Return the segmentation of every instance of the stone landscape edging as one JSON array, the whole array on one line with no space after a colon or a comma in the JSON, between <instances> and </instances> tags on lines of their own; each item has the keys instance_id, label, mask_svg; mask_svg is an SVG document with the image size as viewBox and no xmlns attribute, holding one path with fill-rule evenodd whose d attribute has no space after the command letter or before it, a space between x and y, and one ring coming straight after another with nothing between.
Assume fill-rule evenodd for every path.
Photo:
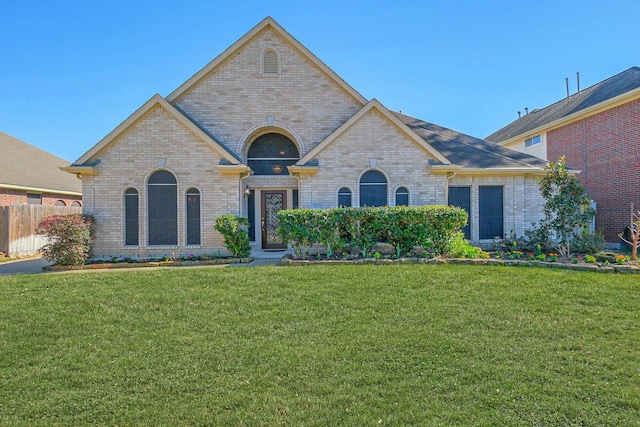
<instances>
[{"instance_id":1,"label":"stone landscape edging","mask_svg":"<svg viewBox=\"0 0 640 427\"><path fill-rule=\"evenodd\" d=\"M330 264L337 265L368 264L380 265L397 264L447 264L470 265L493 265L527 267L550 268L566 269L577 271L589 271L601 273L636 274L640 274L640 267L629 265L571 264L533 260L476 259L454 258L450 259L444 258L409 258L387 259L366 258L351 260L300 260L285 258L281 258L280 266L295 266L320 265Z\"/></svg>"},{"instance_id":2,"label":"stone landscape edging","mask_svg":"<svg viewBox=\"0 0 640 427\"><path fill-rule=\"evenodd\" d=\"M147 262L134 262L130 263L126 262L110 263L95 263L76 266L71 266L55 265L43 267L43 271L59 271L82 270L111 269L134 268L165 267L177 267L200 266L249 263L253 261L253 258L250 257L246 258L226 258L207 260L183 261L169 261Z\"/></svg>"}]
</instances>

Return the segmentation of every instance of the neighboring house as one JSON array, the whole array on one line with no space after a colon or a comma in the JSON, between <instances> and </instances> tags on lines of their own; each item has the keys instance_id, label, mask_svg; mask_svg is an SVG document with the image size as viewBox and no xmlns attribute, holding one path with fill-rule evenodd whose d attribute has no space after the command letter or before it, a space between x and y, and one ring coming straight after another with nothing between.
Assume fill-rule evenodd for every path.
<instances>
[{"instance_id":1,"label":"neighboring house","mask_svg":"<svg viewBox=\"0 0 640 427\"><path fill-rule=\"evenodd\" d=\"M68 166L68 162L51 154L17 139L0 131L0 206L7 206L17 204L31 204L69 206L81 206L82 196L82 184L80 180L60 170L61 167Z\"/></svg>"},{"instance_id":2,"label":"neighboring house","mask_svg":"<svg viewBox=\"0 0 640 427\"><path fill-rule=\"evenodd\" d=\"M458 205L470 212L469 238L476 244L488 243L512 231L521 234L543 215L537 180L545 166L542 160L388 110L379 101L364 98L273 20L268 17L165 98L157 94L66 170L82 177L85 212L95 215L97 226L94 254L99 257L119 255L137 257L225 252L222 236L213 230L216 218L228 213L249 217L253 250L282 250L284 246L276 232L278 210L285 208L327 208L340 206L419 205Z\"/></svg>"},{"instance_id":3,"label":"neighboring house","mask_svg":"<svg viewBox=\"0 0 640 427\"><path fill-rule=\"evenodd\" d=\"M618 236L630 222L630 203L633 202L636 209L640 208L640 192L637 185L640 175L640 67L633 67L544 108L534 110L487 137L488 141L551 161L555 161L562 156L566 157L567 166L582 171L577 176L585 186L589 195L597 203L596 228L602 229L608 242L620 243Z\"/></svg>"}]
</instances>

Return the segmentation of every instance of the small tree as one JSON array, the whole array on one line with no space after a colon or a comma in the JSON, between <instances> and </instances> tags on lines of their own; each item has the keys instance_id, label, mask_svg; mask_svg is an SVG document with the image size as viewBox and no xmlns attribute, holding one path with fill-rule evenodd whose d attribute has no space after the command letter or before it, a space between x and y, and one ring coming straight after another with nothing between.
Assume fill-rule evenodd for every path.
<instances>
[{"instance_id":1,"label":"small tree","mask_svg":"<svg viewBox=\"0 0 640 427\"><path fill-rule=\"evenodd\" d=\"M619 238L630 245L631 245L631 255L630 260L637 260L637 251L640 246L640 211L634 211L634 206L631 202L631 215L629 228L630 232L629 239L625 238L623 234L619 234Z\"/></svg>"},{"instance_id":2,"label":"small tree","mask_svg":"<svg viewBox=\"0 0 640 427\"><path fill-rule=\"evenodd\" d=\"M47 239L47 243L41 248L41 252L46 259L61 265L81 265L87 262L91 256L91 243L94 237L94 217L81 214L73 214L71 215L57 215L43 219L37 226L37 234L44 235Z\"/></svg>"},{"instance_id":3,"label":"small tree","mask_svg":"<svg viewBox=\"0 0 640 427\"><path fill-rule=\"evenodd\" d=\"M545 169L545 174L539 181L541 193L546 201L544 205L544 218L538 227L544 232L554 232L558 252L565 258L569 256L571 248L571 243L577 232L581 233L583 228L587 226L592 219L595 213L590 206L591 201L588 196L584 187L574 175L569 174L565 165L565 159L563 155L558 161L549 163Z\"/></svg>"},{"instance_id":4,"label":"small tree","mask_svg":"<svg viewBox=\"0 0 640 427\"><path fill-rule=\"evenodd\" d=\"M229 214L225 214L217 218L214 229L222 234L224 238L224 242L230 254L235 257L248 257L251 252L250 241L248 235L248 231L249 223L247 218L239 217Z\"/></svg>"}]
</instances>

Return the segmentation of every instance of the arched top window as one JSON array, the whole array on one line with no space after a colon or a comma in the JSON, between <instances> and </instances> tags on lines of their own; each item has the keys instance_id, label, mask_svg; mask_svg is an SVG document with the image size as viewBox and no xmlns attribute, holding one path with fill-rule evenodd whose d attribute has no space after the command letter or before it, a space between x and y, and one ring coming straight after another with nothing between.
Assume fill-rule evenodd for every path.
<instances>
[{"instance_id":1,"label":"arched top window","mask_svg":"<svg viewBox=\"0 0 640 427\"><path fill-rule=\"evenodd\" d=\"M148 182L148 241L149 245L177 245L177 182L175 176L168 171L160 170L151 175Z\"/></svg>"},{"instance_id":2,"label":"arched top window","mask_svg":"<svg viewBox=\"0 0 640 427\"><path fill-rule=\"evenodd\" d=\"M55 202L55 206L66 206L66 203L62 200L58 200Z\"/></svg>"},{"instance_id":3,"label":"arched top window","mask_svg":"<svg viewBox=\"0 0 640 427\"><path fill-rule=\"evenodd\" d=\"M299 158L299 152L295 144L287 137L281 134L273 133L269 133L260 136L252 143L248 150L247 159L249 165L256 175L289 175L287 167L296 163Z\"/></svg>"},{"instance_id":4,"label":"arched top window","mask_svg":"<svg viewBox=\"0 0 640 427\"><path fill-rule=\"evenodd\" d=\"M387 205L387 182L385 176L381 173L379 171L371 170L362 175L360 182L360 206L369 206L374 207Z\"/></svg>"},{"instance_id":5,"label":"arched top window","mask_svg":"<svg viewBox=\"0 0 640 427\"><path fill-rule=\"evenodd\" d=\"M279 71L278 60L278 54L275 50L269 49L263 53L263 59L262 63L263 69L263 74L268 75L277 75Z\"/></svg>"},{"instance_id":6,"label":"arched top window","mask_svg":"<svg viewBox=\"0 0 640 427\"><path fill-rule=\"evenodd\" d=\"M342 187L338 192L338 207L351 207L352 205L352 193L350 189L346 187Z\"/></svg>"},{"instance_id":7,"label":"arched top window","mask_svg":"<svg viewBox=\"0 0 640 427\"><path fill-rule=\"evenodd\" d=\"M130 246L137 246L139 243L139 204L138 191L134 188L128 188L124 194L125 216L125 245Z\"/></svg>"},{"instance_id":8,"label":"arched top window","mask_svg":"<svg viewBox=\"0 0 640 427\"><path fill-rule=\"evenodd\" d=\"M195 188L188 188L186 195L186 225L187 245L200 245L201 241L200 227L200 214L201 210L200 205L200 191Z\"/></svg>"},{"instance_id":9,"label":"arched top window","mask_svg":"<svg viewBox=\"0 0 640 427\"><path fill-rule=\"evenodd\" d=\"M409 204L409 192L407 188L405 187L401 187L396 190L395 198L396 196L396 206L408 206Z\"/></svg>"},{"instance_id":10,"label":"arched top window","mask_svg":"<svg viewBox=\"0 0 640 427\"><path fill-rule=\"evenodd\" d=\"M76 201L72 202L71 206L74 207L80 207L82 206L80 202Z\"/></svg>"},{"instance_id":11,"label":"arched top window","mask_svg":"<svg viewBox=\"0 0 640 427\"><path fill-rule=\"evenodd\" d=\"M148 181L149 185L176 185L177 182L173 174L169 172L164 170L160 170L151 175Z\"/></svg>"}]
</instances>

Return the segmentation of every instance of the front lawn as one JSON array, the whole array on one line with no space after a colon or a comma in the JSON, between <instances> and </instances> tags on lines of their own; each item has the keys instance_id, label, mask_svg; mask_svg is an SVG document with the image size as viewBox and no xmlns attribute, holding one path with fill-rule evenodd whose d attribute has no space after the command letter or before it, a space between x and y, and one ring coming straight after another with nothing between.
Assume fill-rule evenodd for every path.
<instances>
[{"instance_id":1,"label":"front lawn","mask_svg":"<svg viewBox=\"0 0 640 427\"><path fill-rule=\"evenodd\" d=\"M0 277L0 425L9 425L381 425L531 425L636 425L640 424L640 284L639 277L529 268L451 265L317 265L300 268L275 267L70 273Z\"/></svg>"}]
</instances>

